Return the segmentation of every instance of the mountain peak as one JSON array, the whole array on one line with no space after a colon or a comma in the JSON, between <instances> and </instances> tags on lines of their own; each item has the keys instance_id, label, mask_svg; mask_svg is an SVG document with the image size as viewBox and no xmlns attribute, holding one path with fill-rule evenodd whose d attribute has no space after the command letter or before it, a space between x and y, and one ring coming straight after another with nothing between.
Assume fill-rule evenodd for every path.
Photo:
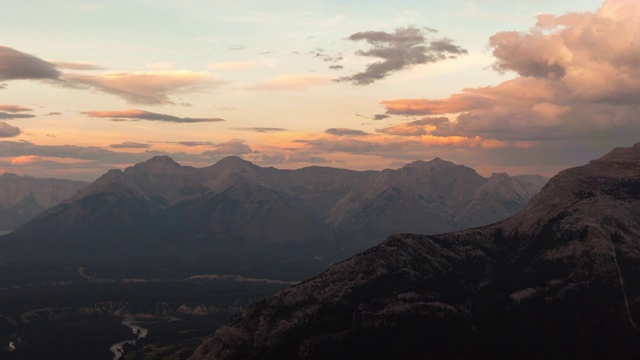
<instances>
[{"instance_id":1,"label":"mountain peak","mask_svg":"<svg viewBox=\"0 0 640 360\"><path fill-rule=\"evenodd\" d=\"M238 156L227 156L217 162L214 166L218 167L222 167L227 168L225 167L242 168L251 168L257 166L252 163Z\"/></svg>"},{"instance_id":2,"label":"mountain peak","mask_svg":"<svg viewBox=\"0 0 640 360\"><path fill-rule=\"evenodd\" d=\"M632 161L636 162L640 161L640 143L636 143L633 147L625 148L627 147L618 147L614 149L602 157L591 162L627 162Z\"/></svg>"},{"instance_id":3,"label":"mountain peak","mask_svg":"<svg viewBox=\"0 0 640 360\"><path fill-rule=\"evenodd\" d=\"M444 160L438 157L426 162L422 160L417 160L406 165L402 168L439 168L455 166L456 164L452 162Z\"/></svg>"},{"instance_id":4,"label":"mountain peak","mask_svg":"<svg viewBox=\"0 0 640 360\"><path fill-rule=\"evenodd\" d=\"M170 166L174 167L177 166L181 166L170 157L165 155L160 155L162 156L155 156L144 162L143 164L157 166Z\"/></svg>"},{"instance_id":5,"label":"mountain peak","mask_svg":"<svg viewBox=\"0 0 640 360\"><path fill-rule=\"evenodd\" d=\"M11 179L15 180L16 179L20 179L21 177L13 173L2 173L4 174L0 175L0 178L5 179Z\"/></svg>"}]
</instances>

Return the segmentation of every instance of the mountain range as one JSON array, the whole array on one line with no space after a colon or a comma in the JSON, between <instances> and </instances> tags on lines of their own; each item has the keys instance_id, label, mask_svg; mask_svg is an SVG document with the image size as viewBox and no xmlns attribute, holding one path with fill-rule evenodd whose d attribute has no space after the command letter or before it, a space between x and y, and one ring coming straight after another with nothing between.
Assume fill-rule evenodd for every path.
<instances>
[{"instance_id":1,"label":"mountain range","mask_svg":"<svg viewBox=\"0 0 640 360\"><path fill-rule=\"evenodd\" d=\"M431 236L406 234L393 235L381 244L333 266L317 277L278 292L266 299L248 307L222 327L198 349L191 359L384 359L455 359L478 358L561 359L633 359L640 355L640 163L640 143L631 148L618 148L603 157L584 166L564 170L550 180L522 211L499 223L458 232Z\"/></svg>"},{"instance_id":2,"label":"mountain range","mask_svg":"<svg viewBox=\"0 0 640 360\"><path fill-rule=\"evenodd\" d=\"M9 173L5 173L0 176L0 231L6 231L14 229L25 223L47 209L57 205L64 200L76 194L77 191L89 184L88 182L57 179L43 179L28 177L23 177Z\"/></svg>"},{"instance_id":3,"label":"mountain range","mask_svg":"<svg viewBox=\"0 0 640 360\"><path fill-rule=\"evenodd\" d=\"M545 179L537 176L511 177L505 174L494 174L489 178L482 177L473 169L436 158L428 162L417 161L396 170L356 171L323 167L310 167L297 170L284 170L257 166L238 157L226 157L212 166L201 168L182 166L165 156L158 156L123 170L111 170L77 193L0 239L3 250L0 260L65 262L72 261L136 260L141 258L226 259L291 259L317 257L332 261L344 258L378 243L390 234L399 232L442 233L490 223L503 219L521 209L540 188Z\"/></svg>"}]
</instances>

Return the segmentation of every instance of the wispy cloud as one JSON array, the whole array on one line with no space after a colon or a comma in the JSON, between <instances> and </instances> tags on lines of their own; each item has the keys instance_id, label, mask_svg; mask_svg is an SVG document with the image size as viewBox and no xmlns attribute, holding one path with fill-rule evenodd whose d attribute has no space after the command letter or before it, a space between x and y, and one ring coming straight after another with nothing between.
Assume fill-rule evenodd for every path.
<instances>
[{"instance_id":1,"label":"wispy cloud","mask_svg":"<svg viewBox=\"0 0 640 360\"><path fill-rule=\"evenodd\" d=\"M198 118L180 117L164 114L150 112L142 110L132 109L133 110L115 111L96 111L82 112L87 116L95 118L110 118L114 121L135 121L140 120L155 121L179 123L219 122L224 121L224 119L218 118Z\"/></svg>"},{"instance_id":2,"label":"wispy cloud","mask_svg":"<svg viewBox=\"0 0 640 360\"><path fill-rule=\"evenodd\" d=\"M293 74L291 75L284 75L265 80L253 85L249 86L249 89L254 90L269 90L292 91L298 91L311 89L320 86L328 85L332 82L332 78L324 75L306 74Z\"/></svg>"},{"instance_id":3,"label":"wispy cloud","mask_svg":"<svg viewBox=\"0 0 640 360\"><path fill-rule=\"evenodd\" d=\"M437 128L443 128L451 123L447 117L437 117L435 118L425 118L418 120L403 123L376 130L377 132L385 134L400 136L420 136L429 134Z\"/></svg>"},{"instance_id":4,"label":"wispy cloud","mask_svg":"<svg viewBox=\"0 0 640 360\"><path fill-rule=\"evenodd\" d=\"M254 61L228 61L226 62L215 63L207 65L207 68L214 71L241 71L253 69L258 67L260 65Z\"/></svg>"},{"instance_id":5,"label":"wispy cloud","mask_svg":"<svg viewBox=\"0 0 640 360\"><path fill-rule=\"evenodd\" d=\"M90 88L121 97L132 103L145 103L150 104L173 103L170 96L177 93L198 91L222 84L222 81L207 72L197 72L186 70L164 71L134 72L111 72L103 74L88 75L73 73L65 73L64 77L71 85Z\"/></svg>"},{"instance_id":6,"label":"wispy cloud","mask_svg":"<svg viewBox=\"0 0 640 360\"><path fill-rule=\"evenodd\" d=\"M320 21L318 25L322 27L331 27L335 26L344 20L347 19L347 15L339 14L327 19Z\"/></svg>"},{"instance_id":7,"label":"wispy cloud","mask_svg":"<svg viewBox=\"0 0 640 360\"><path fill-rule=\"evenodd\" d=\"M46 60L56 66L56 68L66 70L90 71L95 70L105 70L105 68L97 64L88 62L72 62L64 61L50 60Z\"/></svg>"}]
</instances>

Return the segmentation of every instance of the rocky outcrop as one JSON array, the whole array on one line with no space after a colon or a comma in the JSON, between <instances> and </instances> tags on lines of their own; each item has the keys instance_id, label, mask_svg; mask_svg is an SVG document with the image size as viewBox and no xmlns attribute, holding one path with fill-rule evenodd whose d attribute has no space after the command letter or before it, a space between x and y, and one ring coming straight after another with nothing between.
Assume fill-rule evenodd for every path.
<instances>
[{"instance_id":1,"label":"rocky outcrop","mask_svg":"<svg viewBox=\"0 0 640 360\"><path fill-rule=\"evenodd\" d=\"M640 355L640 167L640 148L639 144L631 148L620 148L584 166L563 171L549 181L521 212L497 224L444 235L394 235L378 246L334 266L316 278L283 290L245 309L200 346L191 359L273 359L292 358L315 359L345 358L354 359L404 359L517 358L540 359L590 358L629 359Z\"/></svg>"}]
</instances>

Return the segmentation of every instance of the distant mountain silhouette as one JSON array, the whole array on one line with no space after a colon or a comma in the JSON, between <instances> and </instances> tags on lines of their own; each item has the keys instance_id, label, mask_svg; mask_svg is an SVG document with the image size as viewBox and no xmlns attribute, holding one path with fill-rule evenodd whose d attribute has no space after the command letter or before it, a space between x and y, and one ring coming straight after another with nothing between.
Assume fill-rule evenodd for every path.
<instances>
[{"instance_id":1,"label":"distant mountain silhouette","mask_svg":"<svg viewBox=\"0 0 640 360\"><path fill-rule=\"evenodd\" d=\"M333 266L318 277L278 292L269 298L248 307L222 327L194 353L191 359L454 359L480 358L517 359L629 359L640 357L640 168L640 143L631 148L619 148L587 165L566 170L553 177L522 211L500 223L453 233L433 236L401 234L392 236L380 245ZM459 194L467 189L456 191L454 186L449 194Z\"/></svg>"},{"instance_id":2,"label":"distant mountain silhouette","mask_svg":"<svg viewBox=\"0 0 640 360\"><path fill-rule=\"evenodd\" d=\"M29 177L23 177L10 173L0 174L0 230L11 230L18 227L45 210L59 204L62 201L76 194L78 190L88 185L87 182L58 179L44 179Z\"/></svg>"},{"instance_id":3,"label":"distant mountain silhouette","mask_svg":"<svg viewBox=\"0 0 640 360\"><path fill-rule=\"evenodd\" d=\"M320 257L335 261L377 244L389 234L400 232L442 233L498 221L516 212L539 190L541 185L520 181L505 174L484 178L472 169L439 159L427 162L417 161L397 170L371 171L355 171L321 167L286 170L259 167L238 157L228 157L209 167L201 168L182 166L165 156L159 156L123 170L111 170L74 196L44 213L0 240L4 250L1 256L17 261L100 261L108 259L177 258L271 259L276 260Z\"/></svg>"}]
</instances>

